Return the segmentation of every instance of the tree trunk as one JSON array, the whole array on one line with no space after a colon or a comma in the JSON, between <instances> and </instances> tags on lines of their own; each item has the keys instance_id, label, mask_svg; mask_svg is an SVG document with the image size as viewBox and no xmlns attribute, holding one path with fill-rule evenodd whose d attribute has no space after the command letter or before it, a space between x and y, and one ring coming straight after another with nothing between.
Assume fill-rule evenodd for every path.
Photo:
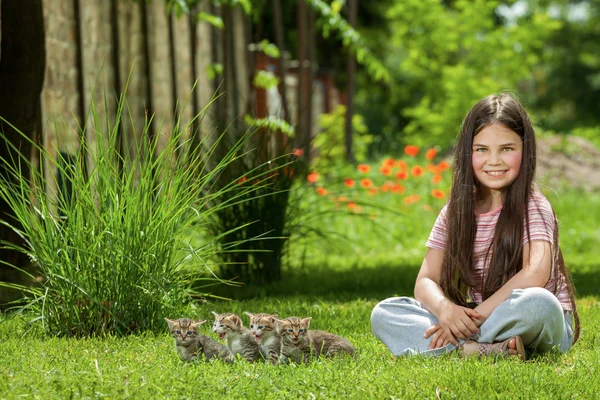
<instances>
[{"instance_id":1,"label":"tree trunk","mask_svg":"<svg viewBox=\"0 0 600 400\"><path fill-rule=\"evenodd\" d=\"M42 0L29 0L26 7L18 0L1 0L0 5L1 26L0 73L0 116L8 121L29 138L34 138L39 129L38 122L40 118L40 96L43 84L45 68L45 39ZM30 157L32 150L31 145L16 131L6 124L0 121L0 129L8 140L26 157ZM0 260L15 266L23 267L29 263L27 257L21 253L0 248ZM0 240L22 245L21 239L10 229L0 224ZM0 200L0 218L20 228L6 202ZM5 160L20 160L3 140L0 144L0 156ZM13 270L5 265L0 263L0 280L12 280ZM0 163L0 179L14 180ZM29 179L29 172L21 160L21 170L25 179Z\"/></svg>"},{"instance_id":2,"label":"tree trunk","mask_svg":"<svg viewBox=\"0 0 600 400\"><path fill-rule=\"evenodd\" d=\"M355 88L356 62L355 57L349 49L347 71L347 103L345 127L345 134L346 156L347 161L353 164L355 160L353 148L353 130L352 121L354 113L354 103L353 101ZM358 0L349 0L349 17L348 19L350 26L355 27L356 23L358 4Z\"/></svg>"}]
</instances>

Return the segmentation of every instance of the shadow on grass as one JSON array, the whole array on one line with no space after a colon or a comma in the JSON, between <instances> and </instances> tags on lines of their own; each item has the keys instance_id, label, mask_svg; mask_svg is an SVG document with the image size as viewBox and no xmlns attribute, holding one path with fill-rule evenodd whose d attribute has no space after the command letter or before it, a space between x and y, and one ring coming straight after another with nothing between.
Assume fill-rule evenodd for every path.
<instances>
[{"instance_id":1,"label":"shadow on grass","mask_svg":"<svg viewBox=\"0 0 600 400\"><path fill-rule=\"evenodd\" d=\"M286 272L281 282L258 286L247 285L249 286L234 287L222 285L208 289L212 294L238 300L257 298L277 297L281 298L302 296L313 297L330 301L344 301L356 299L362 299L381 300L388 297L397 296L412 296L414 284L418 271L418 266L410 265L384 265L376 267L352 268L343 270L326 268L312 268L308 270L295 270Z\"/></svg>"},{"instance_id":2,"label":"shadow on grass","mask_svg":"<svg viewBox=\"0 0 600 400\"><path fill-rule=\"evenodd\" d=\"M379 300L395 296L413 296L414 283L419 269L418 265L383 265L375 267L358 267L346 269L341 269L322 267L313 267L302 270L292 270L285 273L281 282L258 286L246 285L239 287L234 287L222 285L207 289L213 294L237 300L254 299L277 297L281 298L302 296L318 298L329 301L345 301L358 299ZM573 267L572 277L576 290L577 297L600 295L600 266Z\"/></svg>"}]
</instances>

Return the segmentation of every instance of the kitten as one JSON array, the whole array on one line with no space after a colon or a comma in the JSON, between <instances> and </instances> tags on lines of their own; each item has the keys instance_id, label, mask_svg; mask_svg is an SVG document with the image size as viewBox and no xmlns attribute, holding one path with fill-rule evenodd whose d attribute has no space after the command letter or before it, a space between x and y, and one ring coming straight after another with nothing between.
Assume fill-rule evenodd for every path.
<instances>
[{"instance_id":1,"label":"kitten","mask_svg":"<svg viewBox=\"0 0 600 400\"><path fill-rule=\"evenodd\" d=\"M315 330L309 330L309 326L311 317L301 319L297 317L290 317L284 320L277 320L277 327L282 339L282 343L281 354L283 359L290 358L292 361L308 363L311 356L318 357L322 355L330 357L340 354L346 353L352 355L355 351L353 345L346 339L325 331Z\"/></svg>"},{"instance_id":2,"label":"kitten","mask_svg":"<svg viewBox=\"0 0 600 400\"><path fill-rule=\"evenodd\" d=\"M220 314L213 312L215 319L213 327L213 331L218 334L220 339L227 338L227 345L234 357L239 354L245 359L250 362L254 362L262 358L259 345L256 341L250 330L244 327L240 318L235 314L228 313Z\"/></svg>"},{"instance_id":3,"label":"kitten","mask_svg":"<svg viewBox=\"0 0 600 400\"><path fill-rule=\"evenodd\" d=\"M172 320L165 318L168 324L171 333L175 340L176 349L182 361L186 361L190 362L203 357L208 361L212 359L219 358L226 362L232 362L233 357L227 347L210 338L199 333L199 326L207 321L195 321L185 318L176 320Z\"/></svg>"},{"instance_id":4,"label":"kitten","mask_svg":"<svg viewBox=\"0 0 600 400\"><path fill-rule=\"evenodd\" d=\"M278 365L281 349L281 338L276 329L276 324L277 314L253 314L246 312L246 313L250 318L250 326L251 332L260 346L263 354L269 361L272 365Z\"/></svg>"}]
</instances>

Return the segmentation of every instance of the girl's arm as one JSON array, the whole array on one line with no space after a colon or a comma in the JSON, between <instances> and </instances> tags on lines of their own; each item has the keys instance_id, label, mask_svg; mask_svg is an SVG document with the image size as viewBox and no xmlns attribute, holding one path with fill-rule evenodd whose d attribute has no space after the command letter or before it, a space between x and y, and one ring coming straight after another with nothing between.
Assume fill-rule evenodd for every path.
<instances>
[{"instance_id":1,"label":"girl's arm","mask_svg":"<svg viewBox=\"0 0 600 400\"><path fill-rule=\"evenodd\" d=\"M446 298L439 284L443 258L443 252L439 250L430 248L426 254L420 270L416 280L414 292L415 298L418 301L439 320L438 324L428 330L425 334L426 339L433 334L432 344L434 347L440 334L448 341L458 345L456 338L466 340L474 334L478 332L478 324L475 323L481 316L474 310L456 305Z\"/></svg>"},{"instance_id":2,"label":"girl's arm","mask_svg":"<svg viewBox=\"0 0 600 400\"><path fill-rule=\"evenodd\" d=\"M522 289L532 287L545 287L550 277L552 256L551 243L541 240L535 240L525 244L523 250L523 268L509 280L495 293L475 308L484 318L487 318L500 303L508 299L513 289Z\"/></svg>"}]
</instances>

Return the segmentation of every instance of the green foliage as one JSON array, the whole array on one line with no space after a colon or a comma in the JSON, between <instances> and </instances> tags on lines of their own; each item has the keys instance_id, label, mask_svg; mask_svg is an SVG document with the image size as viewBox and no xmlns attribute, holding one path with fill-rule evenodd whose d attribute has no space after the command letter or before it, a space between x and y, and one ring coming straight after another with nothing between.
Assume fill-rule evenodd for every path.
<instances>
[{"instance_id":1,"label":"green foliage","mask_svg":"<svg viewBox=\"0 0 600 400\"><path fill-rule=\"evenodd\" d=\"M475 102L490 94L505 90L513 90L533 75L540 63L547 39L561 28L561 22L551 18L545 13L536 13L529 18L513 25L498 23L496 11L500 2L483 0L444 2L437 0L410 0L395 3L386 14L393 37L388 43L385 64L393 75L391 88L378 90L370 87L359 95L360 112L369 116L369 124L380 125L385 137L379 144L383 151L396 142L420 145L434 141L443 148L449 147L459 130L463 118Z\"/></svg>"},{"instance_id":2,"label":"green foliage","mask_svg":"<svg viewBox=\"0 0 600 400\"><path fill-rule=\"evenodd\" d=\"M304 0L309 4L320 14L319 23L323 36L327 38L334 32L342 42L344 46L350 50L356 57L357 61L365 67L369 75L373 80L382 82L389 83L391 78L388 68L370 49L358 31L351 26L339 13L340 7L340 2L334 2L330 5L322 0Z\"/></svg>"},{"instance_id":3,"label":"green foliage","mask_svg":"<svg viewBox=\"0 0 600 400\"><path fill-rule=\"evenodd\" d=\"M256 88L267 89L277 86L281 80L279 78L269 71L260 70L256 72L253 83Z\"/></svg>"},{"instance_id":4,"label":"green foliage","mask_svg":"<svg viewBox=\"0 0 600 400\"><path fill-rule=\"evenodd\" d=\"M345 125L346 107L343 105L338 105L330 114L320 114L318 123L319 129L319 134L314 138L313 147L316 153L314 160L314 166L319 170L337 166L344 163L345 155ZM368 148L373 141L373 135L368 132L368 128L365 123L362 115L353 115L352 123L354 131L353 140L353 148L355 157L358 163L366 160Z\"/></svg>"},{"instance_id":5,"label":"green foliage","mask_svg":"<svg viewBox=\"0 0 600 400\"><path fill-rule=\"evenodd\" d=\"M223 29L224 28L224 24L222 18L208 13L202 12L198 12L200 13L196 14L196 18L200 21L204 21L219 29Z\"/></svg>"},{"instance_id":6,"label":"green foliage","mask_svg":"<svg viewBox=\"0 0 600 400\"><path fill-rule=\"evenodd\" d=\"M206 69L207 75L210 80L211 78L211 80L220 75L223 74L224 66L220 63L212 63L208 65L207 64Z\"/></svg>"},{"instance_id":7,"label":"green foliage","mask_svg":"<svg viewBox=\"0 0 600 400\"><path fill-rule=\"evenodd\" d=\"M270 57L275 58L279 58L280 56L280 51L277 47L277 46L271 43L266 39L264 39L258 43L258 50L262 51L264 54Z\"/></svg>"},{"instance_id":8,"label":"green foliage","mask_svg":"<svg viewBox=\"0 0 600 400\"><path fill-rule=\"evenodd\" d=\"M85 129L94 134L91 142L83 142L76 157L53 156L49 149L34 145L50 171L57 171L60 179L47 178L43 169L30 163L28 155L20 155L31 174L31 182L26 181L10 160L0 160L15 179L14 183L4 182L0 188L0 195L9 205L23 227L18 233L26 240L24 247L8 243L4 245L27 254L37 266L42 282L36 286L20 286L28 301L20 309L42 325L44 331L54 335L79 336L129 333L163 328L164 318L191 305L191 295L199 295L190 288L194 277L183 274L182 267L204 271L208 259L217 251L210 243L192 246L189 239L198 225L217 210L208 206L214 197L224 195L236 182L221 186L220 190L209 190L227 165L233 161L242 144L237 142L210 171L205 167L215 148L214 144L205 152L192 148L185 135L192 122L185 126L175 125L162 150L149 136L150 120L138 130L129 147L121 148L119 126L127 124L136 132L133 121L125 117L130 112L124 94L119 101L119 110L114 121L98 117L109 114L107 108L98 113L93 103L90 111L90 123ZM88 176L82 167L84 159L90 163L91 168ZM11 221L2 221L6 226L11 227ZM220 203L219 208L227 207L227 203ZM3 282L0 286L16 287ZM63 126L56 124L56 132Z\"/></svg>"}]
</instances>

